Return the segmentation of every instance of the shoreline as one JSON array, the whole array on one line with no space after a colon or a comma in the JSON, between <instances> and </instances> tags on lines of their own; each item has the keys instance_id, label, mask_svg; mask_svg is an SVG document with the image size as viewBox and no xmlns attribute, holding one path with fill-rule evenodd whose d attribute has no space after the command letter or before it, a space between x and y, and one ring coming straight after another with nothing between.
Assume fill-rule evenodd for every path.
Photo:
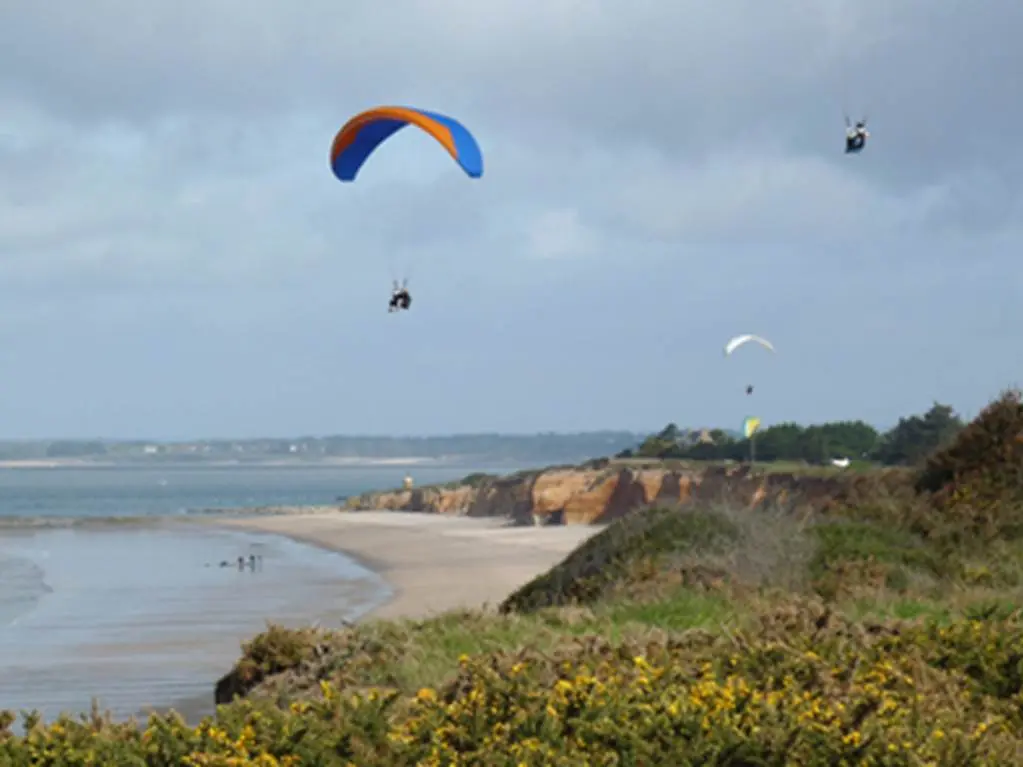
<instances>
[{"instance_id":1,"label":"shoreline","mask_svg":"<svg viewBox=\"0 0 1023 767\"><path fill-rule=\"evenodd\" d=\"M392 591L391 597L358 618L421 618L455 609L477 609L498 603L523 584L557 564L582 543L603 529L603 525L514 526L504 517L475 518L419 512L389 511L341 511L337 505L293 505L200 510L175 516L73 517L52 516L0 518L0 535L57 529L119 529L142 527L213 526L222 529L282 536L305 545L344 555L385 582Z\"/></svg>"},{"instance_id":2,"label":"shoreline","mask_svg":"<svg viewBox=\"0 0 1023 767\"><path fill-rule=\"evenodd\" d=\"M557 564L586 540L601 531L604 526L586 525L533 527L509 526L505 519L454 517L413 512L367 511L332 515L322 514L206 519L202 523L225 528L280 535L305 544L343 554L379 576L392 588L392 597L358 619L422 619L451 610L493 608L515 590Z\"/></svg>"},{"instance_id":3,"label":"shoreline","mask_svg":"<svg viewBox=\"0 0 1023 767\"><path fill-rule=\"evenodd\" d=\"M58 515L0 516L0 533L49 529L81 529L135 526L156 526L172 524L193 524L221 518L230 519L245 517L339 514L342 510L340 503L325 504L308 504L249 506L214 508L195 508L176 514L82 516Z\"/></svg>"},{"instance_id":4,"label":"shoreline","mask_svg":"<svg viewBox=\"0 0 1023 767\"><path fill-rule=\"evenodd\" d=\"M243 643L265 630L267 620L289 626L320 625L341 629L390 598L392 591L384 580L351 559L281 536L199 524L162 524L156 519L153 524L86 530L0 530L0 564L8 564L0 607L3 690L1 709L38 708L50 722L63 710L73 715L87 711L92 696L118 720L175 709L191 723L215 713L215 682L237 664ZM251 554L259 555L259 568L223 568L216 563Z\"/></svg>"},{"instance_id":5,"label":"shoreline","mask_svg":"<svg viewBox=\"0 0 1023 767\"><path fill-rule=\"evenodd\" d=\"M231 514L211 514L172 518L136 518L131 520L155 529L178 526L173 523L289 539L298 544L341 555L372 574L384 588L372 602L349 612L348 622L359 623L369 620L421 620L446 611L492 609L518 588L559 563L582 542L601 531L603 526L510 526L505 518L473 518L411 512L372 511L341 513L334 507L292 506L282 513L261 514L250 508ZM218 679L209 679L209 692L194 697L178 698L144 706L136 713L143 723L150 714L176 710L191 724L211 714L213 689ZM323 606L348 602L349 597L339 586L330 588L322 597ZM0 527L0 535L32 531L20 525ZM67 520L76 526L93 520ZM236 655L222 673L227 673L237 660Z\"/></svg>"}]
</instances>

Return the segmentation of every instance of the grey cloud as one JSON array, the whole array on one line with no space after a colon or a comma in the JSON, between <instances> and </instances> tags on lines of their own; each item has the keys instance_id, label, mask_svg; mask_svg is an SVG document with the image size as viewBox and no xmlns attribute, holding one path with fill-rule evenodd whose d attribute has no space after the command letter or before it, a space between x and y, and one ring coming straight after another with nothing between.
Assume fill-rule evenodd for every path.
<instances>
[{"instance_id":1,"label":"grey cloud","mask_svg":"<svg viewBox=\"0 0 1023 767\"><path fill-rule=\"evenodd\" d=\"M294 422L310 428L335 411L342 429L469 428L494 412L494 401L521 403L501 424L525 425L521 392L544 390L529 407L538 428L581 426L604 408L637 425L660 420L666 403L677 402L679 367L706 352L707 379L687 380L699 423L732 417L716 339L741 328L766 328L801 361L777 371L777 412L796 418L834 415L827 408L866 405L880 418L917 403L909 392L883 397L875 373L835 384L833 370L880 368L919 388L945 375L942 392L977 399L977 386L934 360L941 334L975 370L1017 324L1007 287L1015 284L1023 160L1014 131L1021 120L1012 78L1023 69L1023 7L1018 4L873 0L731 0L717 3L590 0L442 0L156 3L98 0L85 4L3 4L0 15L0 330L5 348L59 376L67 365L95 364L92 416L58 407L49 423L92 424L136 416L157 423L152 396L170 396L182 410L166 428L228 431L275 407L274 385L301 398ZM347 115L380 102L421 104L463 117L485 146L486 175L471 182L425 137L407 131L370 160L357 184L339 184L326 167L329 140ZM392 277L409 274L417 290L415 323L375 323ZM868 110L875 139L860 158L841 154L842 112ZM397 346L423 371L427 415L386 370ZM641 387L633 371L609 361L624 344L649 365ZM808 313L849 329L842 345L805 320ZM185 386L195 405L173 383L174 371L198 367L209 377ZM317 372L298 383L271 369L274 361ZM1014 368L1005 355L990 363L993 376ZM959 300L968 317L959 323L948 308ZM360 402L359 412L337 407L341 396ZM75 364L50 359L64 344ZM30 399L34 386L23 381L11 389ZM49 381L54 398L70 383Z\"/></svg>"},{"instance_id":2,"label":"grey cloud","mask_svg":"<svg viewBox=\"0 0 1023 767\"><path fill-rule=\"evenodd\" d=\"M840 152L842 111L869 110L878 139L869 172L881 182L907 190L918 184L937 184L950 175L997 163L1001 180L1018 192L1019 153L1004 154L1020 117L1010 88L1014 72L1023 71L1023 49L1017 43L1023 8L1010 3L968 5L952 0L937 7L922 0L831 0L811 5L795 0L766 5L752 0L710 4L557 0L549 3L399 1L391 4L306 2L300 7L218 0L201 4L164 4L141 14L126 0L105 0L51 14L41 6L12 6L0 12L0 83L71 118L140 119L195 113L256 117L298 110L320 116L325 133L356 109L384 100L440 105L469 117L482 136L504 129L544 153L560 156L580 143L593 142L616 155L626 147L649 146L671 156L702 155L715 146L740 144L756 149L834 157ZM242 123L233 142L208 125L208 145L236 146L250 127Z\"/></svg>"}]
</instances>

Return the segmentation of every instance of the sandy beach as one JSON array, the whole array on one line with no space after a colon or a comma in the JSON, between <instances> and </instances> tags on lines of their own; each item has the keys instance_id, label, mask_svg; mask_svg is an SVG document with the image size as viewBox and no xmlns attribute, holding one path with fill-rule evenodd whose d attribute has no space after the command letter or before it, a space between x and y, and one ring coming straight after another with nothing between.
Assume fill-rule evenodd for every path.
<instances>
[{"instance_id":1,"label":"sandy beach","mask_svg":"<svg viewBox=\"0 0 1023 767\"><path fill-rule=\"evenodd\" d=\"M507 527L504 519L478 519L403 512L355 512L332 515L318 514L212 520L210 524L287 536L293 539L349 555L382 576L395 591L392 599L366 615L383 618L422 618L446 610L494 606L521 585L558 563L577 546L603 528L595 526Z\"/></svg>"}]
</instances>

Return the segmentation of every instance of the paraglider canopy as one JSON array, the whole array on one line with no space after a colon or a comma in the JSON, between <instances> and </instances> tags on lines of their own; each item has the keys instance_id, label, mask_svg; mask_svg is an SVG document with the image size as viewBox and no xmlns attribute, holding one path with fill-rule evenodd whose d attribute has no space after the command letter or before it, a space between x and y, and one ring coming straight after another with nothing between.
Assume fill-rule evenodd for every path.
<instances>
[{"instance_id":1,"label":"paraglider canopy","mask_svg":"<svg viewBox=\"0 0 1023 767\"><path fill-rule=\"evenodd\" d=\"M744 345L751 342L756 343L773 352L775 351L773 345L767 340L761 337L751 334L744 334L732 338L724 347L724 352L725 356L730 356L735 350Z\"/></svg>"},{"instance_id":2,"label":"paraglider canopy","mask_svg":"<svg viewBox=\"0 0 1023 767\"><path fill-rule=\"evenodd\" d=\"M396 106L382 106L367 110L351 118L335 136L330 153L331 168L335 176L344 183L354 181L361 167L378 146L407 125L414 125L434 138L451 156L470 178L480 178L483 172L482 152L474 137L462 124L450 117L416 108Z\"/></svg>"}]
</instances>

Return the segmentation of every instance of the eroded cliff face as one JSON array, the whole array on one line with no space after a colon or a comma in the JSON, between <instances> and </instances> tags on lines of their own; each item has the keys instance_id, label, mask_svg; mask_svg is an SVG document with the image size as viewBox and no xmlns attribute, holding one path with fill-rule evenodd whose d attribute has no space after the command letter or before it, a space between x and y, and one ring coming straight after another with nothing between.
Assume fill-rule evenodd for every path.
<instances>
[{"instance_id":1,"label":"eroded cliff face","mask_svg":"<svg viewBox=\"0 0 1023 767\"><path fill-rule=\"evenodd\" d=\"M750 506L796 499L816 505L826 503L848 485L846 478L839 476L813 476L752 471L746 466L698 468L664 465L635 465L624 462L608 461L597 467L561 468L520 473L512 476L478 479L469 484L455 484L404 491L370 493L348 499L345 509L411 511L484 517L503 516L522 524L580 524L607 523L653 502L688 502L696 500L725 500Z\"/></svg>"}]
</instances>

